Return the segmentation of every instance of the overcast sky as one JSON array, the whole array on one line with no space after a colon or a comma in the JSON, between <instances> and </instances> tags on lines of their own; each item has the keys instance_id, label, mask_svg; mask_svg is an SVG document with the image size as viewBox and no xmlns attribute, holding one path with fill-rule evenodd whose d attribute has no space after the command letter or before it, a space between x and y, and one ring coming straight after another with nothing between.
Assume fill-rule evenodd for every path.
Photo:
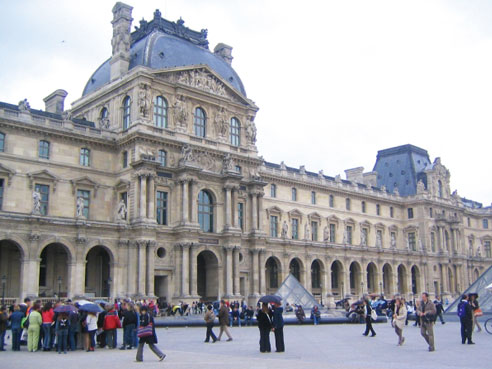
<instances>
[{"instance_id":1,"label":"overcast sky","mask_svg":"<svg viewBox=\"0 0 492 369\"><path fill-rule=\"evenodd\" d=\"M492 118L492 2L484 0L333 1L189 0L127 0L133 9L134 26L143 18L151 20L155 9L159 8L166 19L175 21L181 16L187 26L197 31L207 27L211 50L219 41L233 46L233 66L242 79L248 95L260 108L256 118L259 152L266 160L298 167L303 164L309 170L334 176L349 168L364 166L366 171L372 171L378 150L409 143L427 149L432 160L439 156L451 173L451 190L457 189L460 195L490 205L492 198L491 122ZM111 54L111 9L116 1L0 0L0 101L15 103L26 97L33 108L44 109L43 98L58 88L68 90L67 107L80 96L89 77Z\"/></svg>"}]
</instances>

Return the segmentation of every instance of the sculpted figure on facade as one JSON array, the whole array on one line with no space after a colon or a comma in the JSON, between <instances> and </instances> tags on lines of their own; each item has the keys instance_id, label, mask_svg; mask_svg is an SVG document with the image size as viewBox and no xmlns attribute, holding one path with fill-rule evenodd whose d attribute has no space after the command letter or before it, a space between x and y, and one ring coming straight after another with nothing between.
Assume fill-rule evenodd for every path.
<instances>
[{"instance_id":1,"label":"sculpted figure on facade","mask_svg":"<svg viewBox=\"0 0 492 369\"><path fill-rule=\"evenodd\" d=\"M223 161L223 167L222 172L224 173L231 172L235 172L235 167L234 162L230 154L228 153L227 153L224 158Z\"/></svg>"},{"instance_id":2,"label":"sculpted figure on facade","mask_svg":"<svg viewBox=\"0 0 492 369\"><path fill-rule=\"evenodd\" d=\"M306 223L304 232L305 234L305 238L306 240L310 240L311 238L311 229L309 224L307 223Z\"/></svg>"},{"instance_id":3,"label":"sculpted figure on facade","mask_svg":"<svg viewBox=\"0 0 492 369\"><path fill-rule=\"evenodd\" d=\"M28 112L30 108L30 105L27 99L24 99L20 101L19 100L18 107L21 112Z\"/></svg>"},{"instance_id":4,"label":"sculpted figure on facade","mask_svg":"<svg viewBox=\"0 0 492 369\"><path fill-rule=\"evenodd\" d=\"M174 123L176 127L179 131L186 132L188 125L188 118L189 114L186 108L186 101L185 97L181 95L177 95L175 101L173 105L173 113Z\"/></svg>"},{"instance_id":5,"label":"sculpted figure on facade","mask_svg":"<svg viewBox=\"0 0 492 369\"><path fill-rule=\"evenodd\" d=\"M148 118L149 117L150 107L150 103L148 95L148 87L147 85L142 83L139 87L138 98L138 104L140 116L144 118Z\"/></svg>"},{"instance_id":6,"label":"sculpted figure on facade","mask_svg":"<svg viewBox=\"0 0 492 369\"><path fill-rule=\"evenodd\" d=\"M426 252L426 249L424 244L421 238L419 238L419 250L423 251L421 252Z\"/></svg>"},{"instance_id":7,"label":"sculpted figure on facade","mask_svg":"<svg viewBox=\"0 0 492 369\"><path fill-rule=\"evenodd\" d=\"M76 203L76 217L84 217L83 213L84 207L84 200L82 197L78 197Z\"/></svg>"},{"instance_id":8,"label":"sculpted figure on facade","mask_svg":"<svg viewBox=\"0 0 492 369\"><path fill-rule=\"evenodd\" d=\"M33 199L33 209L32 213L36 215L40 215L41 213L41 193L34 189L32 197Z\"/></svg>"},{"instance_id":9,"label":"sculpted figure on facade","mask_svg":"<svg viewBox=\"0 0 492 369\"><path fill-rule=\"evenodd\" d=\"M219 81L213 76L203 70L194 70L192 71L185 71L180 73L177 78L177 82L183 84L193 87L218 95L222 96L226 96L226 90L223 84Z\"/></svg>"},{"instance_id":10,"label":"sculpted figure on facade","mask_svg":"<svg viewBox=\"0 0 492 369\"><path fill-rule=\"evenodd\" d=\"M380 230L379 232L376 232L376 247L381 248L382 248L382 238Z\"/></svg>"},{"instance_id":11,"label":"sculpted figure on facade","mask_svg":"<svg viewBox=\"0 0 492 369\"><path fill-rule=\"evenodd\" d=\"M121 24L113 28L113 36L111 41L112 47L112 54L115 55L128 52L130 48L130 35L125 28L125 24Z\"/></svg>"},{"instance_id":12,"label":"sculpted figure on facade","mask_svg":"<svg viewBox=\"0 0 492 369\"><path fill-rule=\"evenodd\" d=\"M396 248L396 238L394 233L391 233L391 248Z\"/></svg>"},{"instance_id":13,"label":"sculpted figure on facade","mask_svg":"<svg viewBox=\"0 0 492 369\"><path fill-rule=\"evenodd\" d=\"M364 229L362 229L361 232L361 246L367 246L367 231Z\"/></svg>"},{"instance_id":14,"label":"sculpted figure on facade","mask_svg":"<svg viewBox=\"0 0 492 369\"><path fill-rule=\"evenodd\" d=\"M184 165L189 163L193 163L195 160L193 153L193 149L187 144L185 144L182 148L181 153L181 157L179 161L180 166L181 165Z\"/></svg>"},{"instance_id":15,"label":"sculpted figure on facade","mask_svg":"<svg viewBox=\"0 0 492 369\"><path fill-rule=\"evenodd\" d=\"M421 180L420 179L417 183L417 194L421 194L425 192L425 186L423 181Z\"/></svg>"},{"instance_id":16,"label":"sculpted figure on facade","mask_svg":"<svg viewBox=\"0 0 492 369\"><path fill-rule=\"evenodd\" d=\"M252 117L248 117L246 121L245 131L246 135L247 142L249 142L253 146L256 142L257 131L256 126L254 122L254 118Z\"/></svg>"},{"instance_id":17,"label":"sculpted figure on facade","mask_svg":"<svg viewBox=\"0 0 492 369\"><path fill-rule=\"evenodd\" d=\"M282 238L286 238L288 233L288 225L286 221L284 219L283 225L282 223L281 236Z\"/></svg>"},{"instance_id":18,"label":"sculpted figure on facade","mask_svg":"<svg viewBox=\"0 0 492 369\"><path fill-rule=\"evenodd\" d=\"M480 244L477 248L476 255L477 257L481 257L481 248Z\"/></svg>"},{"instance_id":19,"label":"sculpted figure on facade","mask_svg":"<svg viewBox=\"0 0 492 369\"><path fill-rule=\"evenodd\" d=\"M228 125L227 118L226 116L224 107L220 107L217 112L214 119L214 124L216 135L219 140L226 141L227 139L228 129Z\"/></svg>"},{"instance_id":20,"label":"sculpted figure on facade","mask_svg":"<svg viewBox=\"0 0 492 369\"><path fill-rule=\"evenodd\" d=\"M124 199L121 199L118 205L117 212L117 219L120 220L126 220L127 218L127 208Z\"/></svg>"},{"instance_id":21,"label":"sculpted figure on facade","mask_svg":"<svg viewBox=\"0 0 492 369\"><path fill-rule=\"evenodd\" d=\"M323 231L323 241L328 242L330 238L330 233L328 225L327 227L326 225Z\"/></svg>"},{"instance_id":22,"label":"sculpted figure on facade","mask_svg":"<svg viewBox=\"0 0 492 369\"><path fill-rule=\"evenodd\" d=\"M110 128L109 112L107 109L107 114L104 118L102 115L99 119L99 125L101 129L104 129L109 130Z\"/></svg>"}]
</instances>

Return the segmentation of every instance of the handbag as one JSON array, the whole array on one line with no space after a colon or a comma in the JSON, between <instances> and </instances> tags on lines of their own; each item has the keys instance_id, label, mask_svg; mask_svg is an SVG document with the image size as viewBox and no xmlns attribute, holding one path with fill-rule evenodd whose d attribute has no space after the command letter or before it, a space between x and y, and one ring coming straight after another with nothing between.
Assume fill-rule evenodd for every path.
<instances>
[{"instance_id":1,"label":"handbag","mask_svg":"<svg viewBox=\"0 0 492 369\"><path fill-rule=\"evenodd\" d=\"M375 321L376 321L378 317L377 318L377 314L375 310L373 310L375 309L371 310L371 319Z\"/></svg>"},{"instance_id":2,"label":"handbag","mask_svg":"<svg viewBox=\"0 0 492 369\"><path fill-rule=\"evenodd\" d=\"M479 317L483 315L483 311L479 308L477 308L474 312L474 316Z\"/></svg>"},{"instance_id":3,"label":"handbag","mask_svg":"<svg viewBox=\"0 0 492 369\"><path fill-rule=\"evenodd\" d=\"M152 323L150 323L146 326L142 326L138 327L137 331L137 335L139 338L152 336L153 334L153 327Z\"/></svg>"}]
</instances>

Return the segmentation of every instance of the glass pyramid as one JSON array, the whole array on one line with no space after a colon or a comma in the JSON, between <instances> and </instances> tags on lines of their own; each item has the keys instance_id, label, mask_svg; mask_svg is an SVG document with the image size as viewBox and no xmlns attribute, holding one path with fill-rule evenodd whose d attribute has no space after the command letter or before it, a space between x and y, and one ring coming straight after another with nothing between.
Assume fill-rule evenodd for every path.
<instances>
[{"instance_id":1,"label":"glass pyramid","mask_svg":"<svg viewBox=\"0 0 492 369\"><path fill-rule=\"evenodd\" d=\"M492 314L492 292L486 289L492 282L492 265L462 294L477 293L479 305L482 310L484 314ZM457 313L457 307L462 298L458 298L446 309L445 313Z\"/></svg>"},{"instance_id":2,"label":"glass pyramid","mask_svg":"<svg viewBox=\"0 0 492 369\"><path fill-rule=\"evenodd\" d=\"M287 302L291 305L301 305L304 310L310 310L315 305L320 306L317 302L313 295L309 293L295 277L291 274L289 274L275 294L281 297L283 306L285 306Z\"/></svg>"}]
</instances>

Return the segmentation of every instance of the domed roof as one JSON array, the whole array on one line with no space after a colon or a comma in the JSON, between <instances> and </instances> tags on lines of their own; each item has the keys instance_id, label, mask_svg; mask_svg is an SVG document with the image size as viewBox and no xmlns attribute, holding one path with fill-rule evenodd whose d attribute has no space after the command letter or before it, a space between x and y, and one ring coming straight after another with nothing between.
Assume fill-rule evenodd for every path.
<instances>
[{"instance_id":1,"label":"domed roof","mask_svg":"<svg viewBox=\"0 0 492 369\"><path fill-rule=\"evenodd\" d=\"M241 80L229 63L220 56L208 51L207 30L199 32L193 31L183 26L184 21L170 22L160 17L160 12L156 11L154 18L151 22L141 21L140 26L132 35L129 70L137 66L142 65L156 70L186 66L206 65L218 74L231 86L246 97L246 93ZM87 95L98 89L110 81L110 59L108 59L96 70L87 83L83 92L83 96Z\"/></svg>"}]
</instances>

